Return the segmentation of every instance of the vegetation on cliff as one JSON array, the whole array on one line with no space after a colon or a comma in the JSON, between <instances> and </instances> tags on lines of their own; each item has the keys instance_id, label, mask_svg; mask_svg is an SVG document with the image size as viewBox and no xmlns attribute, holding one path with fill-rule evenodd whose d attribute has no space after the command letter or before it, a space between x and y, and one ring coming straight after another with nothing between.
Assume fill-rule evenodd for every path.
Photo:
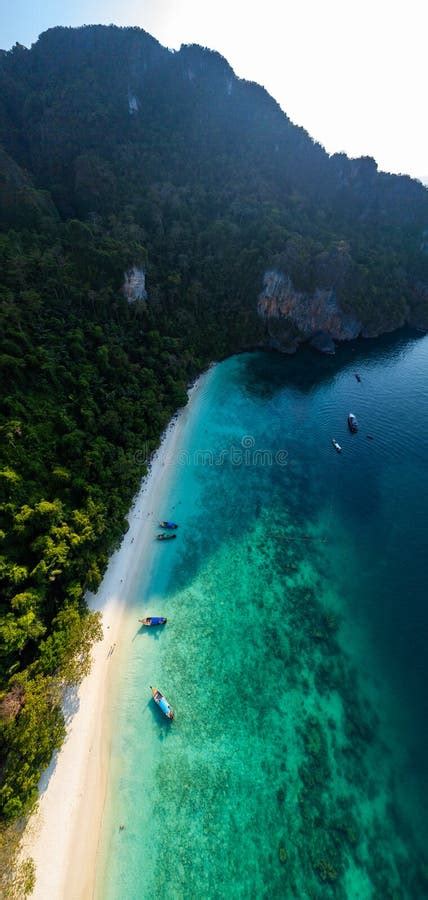
<instances>
[{"instance_id":1,"label":"vegetation on cliff","mask_svg":"<svg viewBox=\"0 0 428 900\"><path fill-rule=\"evenodd\" d=\"M141 30L97 27L46 32L29 51L20 46L0 55L0 266L1 368L0 444L0 816L7 823L27 813L36 797L38 776L62 738L64 727L60 706L62 686L86 672L89 641L98 635L99 622L87 612L83 593L98 586L109 554L124 532L126 511L164 426L185 397L186 383L208 360L264 341L264 326L256 311L264 270L273 266L287 273L298 291L333 288L343 309L356 314L369 333L394 328L407 319L423 325L428 319L428 256L423 250L423 233L428 223L428 191L410 179L378 173L373 160L330 157L287 117L261 87L238 80L222 57L192 45L172 54ZM128 301L121 290L125 272L135 265L145 267L149 300Z\"/></svg>"}]
</instances>

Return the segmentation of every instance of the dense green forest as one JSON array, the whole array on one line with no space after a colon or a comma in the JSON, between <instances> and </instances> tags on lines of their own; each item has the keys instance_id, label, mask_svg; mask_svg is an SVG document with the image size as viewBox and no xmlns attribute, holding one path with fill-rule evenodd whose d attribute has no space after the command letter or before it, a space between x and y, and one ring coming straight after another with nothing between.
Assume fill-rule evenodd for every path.
<instances>
[{"instance_id":1,"label":"dense green forest","mask_svg":"<svg viewBox=\"0 0 428 900\"><path fill-rule=\"evenodd\" d=\"M64 735L60 692L87 671L90 643L99 634L100 622L85 608L84 591L98 587L108 556L126 528L125 514L168 418L186 399L186 384L210 360L266 342L265 327L256 310L264 271L271 266L287 274L298 291L333 288L342 308L357 315L368 334L389 330L407 321L425 328L428 321L428 192L415 180L379 173L373 159L348 160L342 153L331 157L300 128L295 127L262 87L237 79L226 61L217 54L192 45L171 53L142 30L95 26L78 29L51 29L30 50L18 45L0 56L0 313L1 319L0 494L0 817L5 823L17 820L32 808L40 774ZM131 300L122 291L125 273L135 266L146 272L147 296Z\"/></svg>"}]
</instances>

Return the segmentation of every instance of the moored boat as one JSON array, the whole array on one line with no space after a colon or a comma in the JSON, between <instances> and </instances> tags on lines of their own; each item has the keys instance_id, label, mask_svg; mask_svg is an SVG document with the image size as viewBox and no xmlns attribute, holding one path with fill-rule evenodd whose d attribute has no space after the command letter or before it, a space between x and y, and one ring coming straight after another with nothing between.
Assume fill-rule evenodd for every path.
<instances>
[{"instance_id":1,"label":"moored boat","mask_svg":"<svg viewBox=\"0 0 428 900\"><path fill-rule=\"evenodd\" d=\"M171 720L174 719L174 713L169 703L163 694L156 688L150 686L152 693L153 698L156 703L167 718Z\"/></svg>"},{"instance_id":2,"label":"moored boat","mask_svg":"<svg viewBox=\"0 0 428 900\"><path fill-rule=\"evenodd\" d=\"M171 521L165 520L159 522L159 526L165 529L172 530L174 530L178 528L177 524Z\"/></svg>"},{"instance_id":3,"label":"moored boat","mask_svg":"<svg viewBox=\"0 0 428 900\"><path fill-rule=\"evenodd\" d=\"M156 535L156 540L161 541L165 541L172 540L176 538L176 534L173 534L161 533Z\"/></svg>"},{"instance_id":4,"label":"moored boat","mask_svg":"<svg viewBox=\"0 0 428 900\"><path fill-rule=\"evenodd\" d=\"M143 626L150 627L164 625L167 623L167 618L159 616L149 616L138 620Z\"/></svg>"},{"instance_id":5,"label":"moored boat","mask_svg":"<svg viewBox=\"0 0 428 900\"><path fill-rule=\"evenodd\" d=\"M355 375L356 380L360 383L361 381L361 375L360 377L359 373L354 373Z\"/></svg>"},{"instance_id":6,"label":"moored boat","mask_svg":"<svg viewBox=\"0 0 428 900\"><path fill-rule=\"evenodd\" d=\"M341 453L342 449L339 443L334 439L332 439L332 443L334 447L338 453Z\"/></svg>"},{"instance_id":7,"label":"moored boat","mask_svg":"<svg viewBox=\"0 0 428 900\"><path fill-rule=\"evenodd\" d=\"M354 414L353 413L349 413L348 418L348 426L350 430L352 433L356 433L358 430L358 423L356 418Z\"/></svg>"}]
</instances>

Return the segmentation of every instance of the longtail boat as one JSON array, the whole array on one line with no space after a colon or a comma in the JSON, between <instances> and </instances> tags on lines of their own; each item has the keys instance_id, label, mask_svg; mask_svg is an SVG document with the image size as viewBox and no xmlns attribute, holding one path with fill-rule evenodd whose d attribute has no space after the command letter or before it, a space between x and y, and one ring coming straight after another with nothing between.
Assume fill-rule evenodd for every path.
<instances>
[{"instance_id":1,"label":"longtail boat","mask_svg":"<svg viewBox=\"0 0 428 900\"><path fill-rule=\"evenodd\" d=\"M163 713L168 719L173 720L174 718L174 713L169 703L162 693L158 689L154 687L150 686L152 693L153 698L156 703L159 707Z\"/></svg>"},{"instance_id":2,"label":"longtail boat","mask_svg":"<svg viewBox=\"0 0 428 900\"><path fill-rule=\"evenodd\" d=\"M150 627L164 625L167 623L167 618L159 616L150 616L138 620L143 626Z\"/></svg>"}]
</instances>

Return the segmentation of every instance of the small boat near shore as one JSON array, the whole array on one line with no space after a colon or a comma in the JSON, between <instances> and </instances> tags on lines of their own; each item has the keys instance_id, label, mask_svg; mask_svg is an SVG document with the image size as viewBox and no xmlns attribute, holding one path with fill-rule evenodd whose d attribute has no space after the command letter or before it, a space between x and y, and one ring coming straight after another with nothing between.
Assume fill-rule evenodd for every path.
<instances>
[{"instance_id":1,"label":"small boat near shore","mask_svg":"<svg viewBox=\"0 0 428 900\"><path fill-rule=\"evenodd\" d=\"M153 698L156 703L159 707L163 713L168 719L173 720L174 718L174 713L169 703L166 698L157 688L150 686L152 693Z\"/></svg>"},{"instance_id":2,"label":"small boat near shore","mask_svg":"<svg viewBox=\"0 0 428 900\"><path fill-rule=\"evenodd\" d=\"M165 541L172 540L176 538L176 534L166 533L160 533L156 535L156 540L161 541Z\"/></svg>"},{"instance_id":3,"label":"small boat near shore","mask_svg":"<svg viewBox=\"0 0 428 900\"><path fill-rule=\"evenodd\" d=\"M159 616L149 616L138 620L143 626L147 627L151 627L165 625L167 622L167 618Z\"/></svg>"},{"instance_id":4,"label":"small boat near shore","mask_svg":"<svg viewBox=\"0 0 428 900\"><path fill-rule=\"evenodd\" d=\"M348 426L351 433L356 433L358 430L358 423L356 417L353 413L349 413L348 418Z\"/></svg>"},{"instance_id":5,"label":"small boat near shore","mask_svg":"<svg viewBox=\"0 0 428 900\"><path fill-rule=\"evenodd\" d=\"M164 520L159 522L159 526L165 529L170 530L174 530L178 528L178 524L175 523L171 521Z\"/></svg>"},{"instance_id":6,"label":"small boat near shore","mask_svg":"<svg viewBox=\"0 0 428 900\"><path fill-rule=\"evenodd\" d=\"M334 439L332 439L332 443L337 452L340 453L342 452L342 448L340 444Z\"/></svg>"}]
</instances>

